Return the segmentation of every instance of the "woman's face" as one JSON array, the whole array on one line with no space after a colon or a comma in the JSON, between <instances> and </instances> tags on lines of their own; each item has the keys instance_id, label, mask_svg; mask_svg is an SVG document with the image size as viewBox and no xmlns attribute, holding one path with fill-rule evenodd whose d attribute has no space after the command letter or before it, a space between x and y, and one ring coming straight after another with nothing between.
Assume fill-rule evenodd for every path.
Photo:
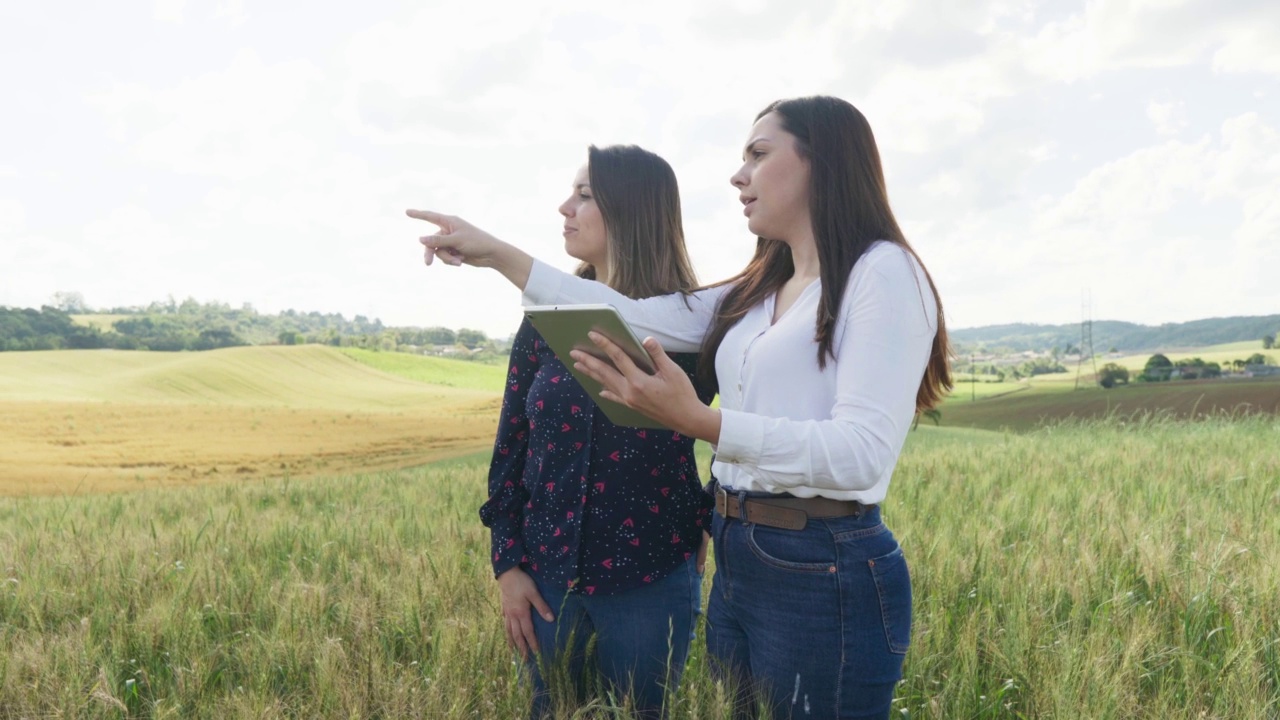
<instances>
[{"instance_id":1,"label":"woman's face","mask_svg":"<svg viewBox=\"0 0 1280 720\"><path fill-rule=\"evenodd\" d=\"M573 190L569 198L560 205L559 211L565 218L564 228L565 250L568 255L594 266L600 271L604 271L607 260L607 236L603 219L590 187L588 165L584 165L578 170L573 183Z\"/></svg>"},{"instance_id":2,"label":"woman's face","mask_svg":"<svg viewBox=\"0 0 1280 720\"><path fill-rule=\"evenodd\" d=\"M731 178L731 184L739 189L750 231L759 237L790 242L812 232L808 199L809 162L797 152L795 137L783 129L781 120L776 113L768 113L754 124L744 149L744 164Z\"/></svg>"}]
</instances>

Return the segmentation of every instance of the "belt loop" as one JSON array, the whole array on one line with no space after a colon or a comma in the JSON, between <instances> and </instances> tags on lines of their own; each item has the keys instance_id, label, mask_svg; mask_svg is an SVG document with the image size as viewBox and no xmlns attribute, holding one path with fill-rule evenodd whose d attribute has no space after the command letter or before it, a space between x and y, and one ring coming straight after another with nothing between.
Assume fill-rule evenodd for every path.
<instances>
[{"instance_id":1,"label":"belt loop","mask_svg":"<svg viewBox=\"0 0 1280 720\"><path fill-rule=\"evenodd\" d=\"M740 489L737 494L739 514L740 520L746 525L750 525L749 515L746 503L747 499L747 491L744 489Z\"/></svg>"}]
</instances>

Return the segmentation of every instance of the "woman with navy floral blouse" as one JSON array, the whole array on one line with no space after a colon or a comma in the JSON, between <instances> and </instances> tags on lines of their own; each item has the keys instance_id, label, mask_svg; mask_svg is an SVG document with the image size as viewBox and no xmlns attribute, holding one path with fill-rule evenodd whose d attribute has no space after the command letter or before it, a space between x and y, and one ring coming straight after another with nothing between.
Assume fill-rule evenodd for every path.
<instances>
[{"instance_id":1,"label":"woman with navy floral blouse","mask_svg":"<svg viewBox=\"0 0 1280 720\"><path fill-rule=\"evenodd\" d=\"M675 689L686 659L695 616L699 609L704 530L709 527L711 500L701 489L691 437L668 431L617 426L608 420L526 319L514 339L501 418L489 475L489 499L479 511L484 524L491 528L493 568L500 585L507 640L528 660L534 683L533 717L545 716L556 702L572 704L585 700L596 680L583 672L591 659L609 691L628 699L643 717L660 717L666 689ZM685 250L677 184L672 168L660 157L634 146L590 147L588 164L578 171L570 198L562 204L566 253L582 261L578 276L599 281L632 299L694 290L697 282ZM696 353L670 355L691 378L696 374ZM594 635L594 658L587 658L588 639ZM709 403L712 393L699 388L702 403ZM563 693L555 678L567 678Z\"/></svg>"}]
</instances>

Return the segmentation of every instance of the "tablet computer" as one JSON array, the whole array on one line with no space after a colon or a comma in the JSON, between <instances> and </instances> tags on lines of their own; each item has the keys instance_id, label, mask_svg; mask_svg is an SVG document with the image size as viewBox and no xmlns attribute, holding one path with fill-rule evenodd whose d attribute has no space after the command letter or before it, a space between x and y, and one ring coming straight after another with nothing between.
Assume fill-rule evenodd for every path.
<instances>
[{"instance_id":1,"label":"tablet computer","mask_svg":"<svg viewBox=\"0 0 1280 720\"><path fill-rule=\"evenodd\" d=\"M629 407L600 397L602 385L574 368L574 360L569 356L572 350L579 349L612 365L612 361L587 337L590 331L598 332L617 344L641 369L650 374L657 371L651 358L633 331L613 306L605 304L565 305L530 306L523 309L526 316L554 353L561 360L598 406L613 423L621 426L668 429L668 427Z\"/></svg>"}]
</instances>

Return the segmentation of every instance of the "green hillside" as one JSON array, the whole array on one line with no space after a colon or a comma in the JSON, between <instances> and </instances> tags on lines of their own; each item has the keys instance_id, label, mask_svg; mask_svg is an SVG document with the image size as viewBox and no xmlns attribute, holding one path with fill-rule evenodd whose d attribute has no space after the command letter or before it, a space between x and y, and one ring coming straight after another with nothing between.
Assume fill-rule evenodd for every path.
<instances>
[{"instance_id":1,"label":"green hillside","mask_svg":"<svg viewBox=\"0 0 1280 720\"><path fill-rule=\"evenodd\" d=\"M371 411L421 407L425 404L463 402L497 396L501 390L501 369L445 360L415 377L381 369L331 347L313 346L236 347L197 353L167 353L99 350L38 351L0 354L0 401L34 402L45 401L216 404ZM499 376L495 384L483 380L484 370Z\"/></svg>"},{"instance_id":2,"label":"green hillside","mask_svg":"<svg viewBox=\"0 0 1280 720\"><path fill-rule=\"evenodd\" d=\"M1092 323L1093 343L1096 352L1104 352L1113 347L1122 352L1132 352L1165 348L1185 348L1232 343L1253 343L1256 352L1262 349L1261 339L1266 335L1280 333L1280 315L1211 318L1152 326L1120 321L1100 320ZM959 345L1017 352L1079 345L1081 338L1080 326L1076 323L1056 325L1018 323L948 330L952 341Z\"/></svg>"},{"instance_id":3,"label":"green hillside","mask_svg":"<svg viewBox=\"0 0 1280 720\"><path fill-rule=\"evenodd\" d=\"M399 352L374 351L358 348L343 348L339 351L363 364L383 372L424 383L466 389L502 392L507 371L506 364L495 365L468 361L417 355Z\"/></svg>"}]
</instances>

